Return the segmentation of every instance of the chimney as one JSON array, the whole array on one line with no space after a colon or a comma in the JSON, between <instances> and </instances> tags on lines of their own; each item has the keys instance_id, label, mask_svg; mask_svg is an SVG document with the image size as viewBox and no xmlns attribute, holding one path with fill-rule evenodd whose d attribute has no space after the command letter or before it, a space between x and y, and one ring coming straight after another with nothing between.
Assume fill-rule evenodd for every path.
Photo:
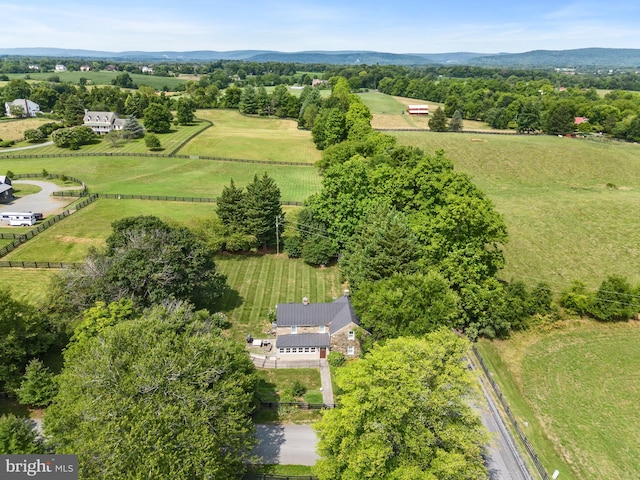
<instances>
[{"instance_id":1,"label":"chimney","mask_svg":"<svg viewBox=\"0 0 640 480\"><path fill-rule=\"evenodd\" d=\"M308 297L304 296L302 302L304 306L305 304L305 306L309 304L309 302Z\"/></svg>"},{"instance_id":2,"label":"chimney","mask_svg":"<svg viewBox=\"0 0 640 480\"><path fill-rule=\"evenodd\" d=\"M343 293L345 297L349 297L350 296L350 292L349 289L345 289Z\"/></svg>"}]
</instances>

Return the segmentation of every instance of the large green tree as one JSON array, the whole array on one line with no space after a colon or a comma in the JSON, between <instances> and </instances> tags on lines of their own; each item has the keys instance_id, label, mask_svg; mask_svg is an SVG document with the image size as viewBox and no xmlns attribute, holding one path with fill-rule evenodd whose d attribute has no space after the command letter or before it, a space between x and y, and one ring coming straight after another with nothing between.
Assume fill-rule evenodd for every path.
<instances>
[{"instance_id":1,"label":"large green tree","mask_svg":"<svg viewBox=\"0 0 640 480\"><path fill-rule=\"evenodd\" d=\"M426 273L408 274L399 274L374 282L366 282L353 293L353 306L360 319L362 327L373 334L376 339L404 336L421 336L442 327L454 327L462 314L457 293L452 290L444 277L436 271L431 270Z\"/></svg>"},{"instance_id":2,"label":"large green tree","mask_svg":"<svg viewBox=\"0 0 640 480\"><path fill-rule=\"evenodd\" d=\"M46 315L40 312L34 307L27 303L14 299L7 288L0 288L0 391L15 391L19 386L25 367L30 359L45 352L53 343L55 339L54 329Z\"/></svg>"},{"instance_id":3,"label":"large green tree","mask_svg":"<svg viewBox=\"0 0 640 480\"><path fill-rule=\"evenodd\" d=\"M479 480L488 478L483 456L488 437L477 414L471 406L474 380L466 366L465 357L468 346L466 341L447 330L443 329L427 335L424 339L398 338L374 347L365 357L338 370L335 381L342 392L339 399L340 408L328 411L315 426L320 439L318 448L321 458L313 469L321 480L337 479L350 480L378 479L457 480Z\"/></svg>"},{"instance_id":4,"label":"large green tree","mask_svg":"<svg viewBox=\"0 0 640 480\"><path fill-rule=\"evenodd\" d=\"M380 203L373 206L366 216L361 221L355 233L347 243L340 264L341 272L348 282L351 289L356 290L364 283L390 277L395 274L404 273L415 273L418 269L418 261L422 255L422 249L404 214L399 212L385 203Z\"/></svg>"},{"instance_id":5,"label":"large green tree","mask_svg":"<svg viewBox=\"0 0 640 480\"><path fill-rule=\"evenodd\" d=\"M185 125L189 124L193 122L195 118L195 113L196 107L195 103L191 99L187 97L183 97L177 101L176 110L176 114L177 120L181 125Z\"/></svg>"},{"instance_id":6,"label":"large green tree","mask_svg":"<svg viewBox=\"0 0 640 480\"><path fill-rule=\"evenodd\" d=\"M148 132L157 133L166 133L170 131L173 117L171 112L168 107L158 102L154 102L144 109L144 122L145 128Z\"/></svg>"},{"instance_id":7,"label":"large green tree","mask_svg":"<svg viewBox=\"0 0 640 480\"><path fill-rule=\"evenodd\" d=\"M447 131L448 127L447 119L444 111L440 106L433 112L432 117L428 120L429 130L437 132L442 132Z\"/></svg>"},{"instance_id":8,"label":"large green tree","mask_svg":"<svg viewBox=\"0 0 640 480\"><path fill-rule=\"evenodd\" d=\"M78 312L93 306L96 301L109 303L130 297L136 305L146 306L172 299L189 300L199 305L209 305L221 293L226 280L216 272L212 251L187 228L170 225L153 216L127 217L112 223L112 235L107 238L105 250L91 249L84 264L76 268L66 270L61 274L62 302Z\"/></svg>"},{"instance_id":9,"label":"large green tree","mask_svg":"<svg viewBox=\"0 0 640 480\"><path fill-rule=\"evenodd\" d=\"M251 418L256 380L253 364L244 350L235 342L216 333L217 329L185 304L175 303L169 307L157 307L145 313L140 319L125 321L98 331L96 335L84 338L78 346L65 355L65 367L59 378L60 392L46 412L44 428L56 453L78 454L81 478L131 479L138 478L235 478L244 471L255 441Z\"/></svg>"}]
</instances>

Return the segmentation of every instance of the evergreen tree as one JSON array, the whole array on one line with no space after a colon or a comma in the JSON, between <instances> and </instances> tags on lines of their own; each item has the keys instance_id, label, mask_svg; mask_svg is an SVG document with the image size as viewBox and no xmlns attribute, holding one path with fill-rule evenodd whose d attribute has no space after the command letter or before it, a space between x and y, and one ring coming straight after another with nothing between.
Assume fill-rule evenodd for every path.
<instances>
[{"instance_id":1,"label":"evergreen tree","mask_svg":"<svg viewBox=\"0 0 640 480\"><path fill-rule=\"evenodd\" d=\"M33 359L27 366L23 380L18 393L18 398L21 403L34 406L48 406L57 392L57 386L53 375L40 359Z\"/></svg>"},{"instance_id":2,"label":"evergreen tree","mask_svg":"<svg viewBox=\"0 0 640 480\"><path fill-rule=\"evenodd\" d=\"M447 119L444 110L440 107L438 107L433 114L432 118L429 120L428 124L431 131L440 132L447 131Z\"/></svg>"},{"instance_id":3,"label":"evergreen tree","mask_svg":"<svg viewBox=\"0 0 640 480\"><path fill-rule=\"evenodd\" d=\"M123 137L132 139L141 138L144 136L144 128L138 121L135 117L130 117L126 120L122 129L122 133Z\"/></svg>"},{"instance_id":4,"label":"evergreen tree","mask_svg":"<svg viewBox=\"0 0 640 480\"><path fill-rule=\"evenodd\" d=\"M358 226L356 233L347 244L342 258L340 262L342 273L349 283L351 289L355 291L365 282L370 282L390 277L394 274L415 272L418 268L418 260L422 254L421 248L405 216L391 207L387 204L382 203L373 207Z\"/></svg>"},{"instance_id":5,"label":"evergreen tree","mask_svg":"<svg viewBox=\"0 0 640 480\"><path fill-rule=\"evenodd\" d=\"M258 108L256 96L256 89L251 85L249 85L243 89L240 97L240 101L238 106L240 113L247 114L258 114Z\"/></svg>"},{"instance_id":6,"label":"evergreen tree","mask_svg":"<svg viewBox=\"0 0 640 480\"><path fill-rule=\"evenodd\" d=\"M64 104L63 117L63 121L65 126L73 126L82 124L85 110L84 104L83 104L81 99L75 95L70 95L67 99Z\"/></svg>"},{"instance_id":7,"label":"evergreen tree","mask_svg":"<svg viewBox=\"0 0 640 480\"><path fill-rule=\"evenodd\" d=\"M245 231L246 215L245 194L243 189L236 187L232 178L230 184L224 187L220 196L217 200L217 213L224 226L235 231Z\"/></svg>"},{"instance_id":8,"label":"evergreen tree","mask_svg":"<svg viewBox=\"0 0 640 480\"><path fill-rule=\"evenodd\" d=\"M276 243L276 229L275 227L276 217L282 217L281 196L280 190L272 178L265 172L262 177L254 176L254 181L246 187L246 227L247 233L254 235L259 243L265 248Z\"/></svg>"},{"instance_id":9,"label":"evergreen tree","mask_svg":"<svg viewBox=\"0 0 640 480\"><path fill-rule=\"evenodd\" d=\"M455 110L455 111L450 122L448 127L449 131L454 132L458 132L462 131L463 127L463 122L461 113L459 110Z\"/></svg>"},{"instance_id":10,"label":"evergreen tree","mask_svg":"<svg viewBox=\"0 0 640 480\"><path fill-rule=\"evenodd\" d=\"M24 455L29 454L40 454L44 453L44 448L40 440L38 440L38 433L35 429L33 424L29 419L16 417L13 413L0 416L0 454L20 454Z\"/></svg>"},{"instance_id":11,"label":"evergreen tree","mask_svg":"<svg viewBox=\"0 0 640 480\"><path fill-rule=\"evenodd\" d=\"M261 86L257 89L255 99L257 111L260 115L270 115L273 113L272 110L269 95L265 87Z\"/></svg>"}]
</instances>

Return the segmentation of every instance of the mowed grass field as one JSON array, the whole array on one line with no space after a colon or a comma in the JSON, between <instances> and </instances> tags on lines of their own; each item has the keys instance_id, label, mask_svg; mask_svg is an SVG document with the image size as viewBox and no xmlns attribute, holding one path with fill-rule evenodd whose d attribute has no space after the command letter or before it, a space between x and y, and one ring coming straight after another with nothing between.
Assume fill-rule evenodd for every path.
<instances>
[{"instance_id":1,"label":"mowed grass field","mask_svg":"<svg viewBox=\"0 0 640 480\"><path fill-rule=\"evenodd\" d=\"M120 71L92 70L87 72L76 71L54 72L41 72L37 73L33 72L29 73L26 81L31 83L48 81L50 77L58 77L61 82L69 82L78 84L81 78L88 80L89 85L112 85L112 81L118 76L124 74ZM185 83L188 78L172 77L164 77L127 72L135 84L139 86L145 85L152 87L157 90L163 90L165 86L170 90L181 84ZM10 80L19 79L25 79L27 74L20 73L14 74L7 74ZM0 87L7 83L0 82Z\"/></svg>"},{"instance_id":2,"label":"mowed grass field","mask_svg":"<svg viewBox=\"0 0 640 480\"><path fill-rule=\"evenodd\" d=\"M301 302L305 296L313 303L329 302L342 295L343 290L341 286L337 267L318 268L309 266L299 259L290 259L284 254L277 255L273 254L235 255L227 254L216 257L216 264L220 272L226 275L229 284L233 290L220 301L221 307L228 314L232 324L231 335L240 342L244 342L247 334L251 334L255 338L269 338L270 324L268 316L270 310L274 310L277 303Z\"/></svg>"},{"instance_id":3,"label":"mowed grass field","mask_svg":"<svg viewBox=\"0 0 640 480\"><path fill-rule=\"evenodd\" d=\"M316 149L309 131L297 129L297 121L290 119L283 119L243 116L236 110L215 109L196 111L196 117L212 121L215 125L199 135L178 153L188 155L205 155L229 158L292 162L300 162L313 164L321 158L321 152Z\"/></svg>"},{"instance_id":4,"label":"mowed grass field","mask_svg":"<svg viewBox=\"0 0 640 480\"><path fill-rule=\"evenodd\" d=\"M90 192L128 194L215 198L219 196L224 188L233 178L237 186L243 187L253 181L254 175L260 176L266 172L274 179L281 191L282 201L304 201L307 197L320 189L320 178L314 167L261 164L161 157L79 157L64 158L41 158L7 159L0 158L0 171L11 170L15 173L37 173L45 169L49 172L63 174L76 177L85 182Z\"/></svg>"},{"instance_id":5,"label":"mowed grass field","mask_svg":"<svg viewBox=\"0 0 640 480\"><path fill-rule=\"evenodd\" d=\"M38 145L24 141L6 149L0 149L0 155L10 155L21 154L46 156L50 155L71 154L76 155L84 153L107 153L111 154L128 153L137 153L166 154L174 151L191 137L210 126L205 122L199 121L187 126L173 126L170 132L156 135L161 142L161 149L155 152L150 152L143 139L134 139L126 142L122 141L115 146L108 139L98 138L91 144L82 146L76 151L71 151L67 148L61 148L54 145ZM39 124L29 126L33 119L16 121L13 129L23 131L29 128L36 128ZM11 148L26 146L31 147L38 146L25 151L11 151Z\"/></svg>"},{"instance_id":6,"label":"mowed grass field","mask_svg":"<svg viewBox=\"0 0 640 480\"><path fill-rule=\"evenodd\" d=\"M511 408L521 425L529 424L524 430L533 442L548 472L558 469L561 473L559 478L580 479L594 479L605 478L628 479L637 478L640 471L640 418L637 413L637 403L640 387L640 323L635 321L626 323L605 324L588 321L566 322L565 327L545 333L529 332L513 334L511 339L504 341L479 341L478 347L510 401Z\"/></svg>"}]
</instances>

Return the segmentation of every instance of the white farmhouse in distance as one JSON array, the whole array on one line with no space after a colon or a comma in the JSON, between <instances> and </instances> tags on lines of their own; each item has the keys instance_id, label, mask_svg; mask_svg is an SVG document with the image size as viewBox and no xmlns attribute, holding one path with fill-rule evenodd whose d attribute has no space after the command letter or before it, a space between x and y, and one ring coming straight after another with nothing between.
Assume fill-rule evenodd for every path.
<instances>
[{"instance_id":1,"label":"white farmhouse in distance","mask_svg":"<svg viewBox=\"0 0 640 480\"><path fill-rule=\"evenodd\" d=\"M56 64L54 68L54 71L57 72L63 72L67 71L67 69L65 65L60 64Z\"/></svg>"},{"instance_id":2,"label":"white farmhouse in distance","mask_svg":"<svg viewBox=\"0 0 640 480\"><path fill-rule=\"evenodd\" d=\"M32 101L27 99L16 99L11 102L5 102L5 112L6 116L11 117L36 117L40 110L39 105ZM18 109L22 109L22 114L19 115L15 114L18 110Z\"/></svg>"}]
</instances>

